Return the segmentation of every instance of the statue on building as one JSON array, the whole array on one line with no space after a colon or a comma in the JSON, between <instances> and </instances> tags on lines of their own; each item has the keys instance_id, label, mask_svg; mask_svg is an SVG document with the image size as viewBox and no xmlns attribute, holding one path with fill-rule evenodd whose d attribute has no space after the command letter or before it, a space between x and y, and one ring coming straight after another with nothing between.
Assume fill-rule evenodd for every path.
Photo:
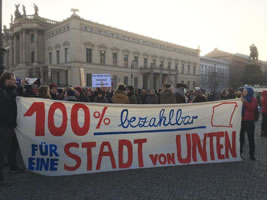
<instances>
[{"instance_id":1,"label":"statue on building","mask_svg":"<svg viewBox=\"0 0 267 200\"><path fill-rule=\"evenodd\" d=\"M34 7L35 15L38 15L39 8L38 7L35 3L33 6Z\"/></svg>"},{"instance_id":2,"label":"statue on building","mask_svg":"<svg viewBox=\"0 0 267 200\"><path fill-rule=\"evenodd\" d=\"M11 13L11 24L13 24L13 15Z\"/></svg>"},{"instance_id":3,"label":"statue on building","mask_svg":"<svg viewBox=\"0 0 267 200\"><path fill-rule=\"evenodd\" d=\"M73 12L72 16L77 16L76 12L80 12L78 11L80 10L72 8L71 11L72 12Z\"/></svg>"},{"instance_id":4,"label":"statue on building","mask_svg":"<svg viewBox=\"0 0 267 200\"><path fill-rule=\"evenodd\" d=\"M5 24L3 27L3 39L6 43L10 38L10 36L9 31L6 26Z\"/></svg>"},{"instance_id":5,"label":"statue on building","mask_svg":"<svg viewBox=\"0 0 267 200\"><path fill-rule=\"evenodd\" d=\"M15 13L15 19L20 18L22 16L19 10L20 4L15 4L16 9L14 15Z\"/></svg>"},{"instance_id":6,"label":"statue on building","mask_svg":"<svg viewBox=\"0 0 267 200\"><path fill-rule=\"evenodd\" d=\"M250 47L250 58L252 58L254 62L256 60L257 62L258 58L258 52L257 48L253 43Z\"/></svg>"},{"instance_id":7,"label":"statue on building","mask_svg":"<svg viewBox=\"0 0 267 200\"><path fill-rule=\"evenodd\" d=\"M25 5L22 4L23 14L23 16L26 16L26 9Z\"/></svg>"}]
</instances>

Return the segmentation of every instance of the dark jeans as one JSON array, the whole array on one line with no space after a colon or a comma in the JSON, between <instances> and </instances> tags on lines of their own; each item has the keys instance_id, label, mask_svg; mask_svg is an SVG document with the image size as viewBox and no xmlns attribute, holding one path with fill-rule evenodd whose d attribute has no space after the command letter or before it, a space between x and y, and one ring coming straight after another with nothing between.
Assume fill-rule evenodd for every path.
<instances>
[{"instance_id":1,"label":"dark jeans","mask_svg":"<svg viewBox=\"0 0 267 200\"><path fill-rule=\"evenodd\" d=\"M246 131L248 135L249 145L249 150L250 156L254 156L255 150L255 145L254 136L255 128L254 121L242 121L241 123L240 140L240 154L244 153L243 152L243 147L245 140L245 133Z\"/></svg>"},{"instance_id":2,"label":"dark jeans","mask_svg":"<svg viewBox=\"0 0 267 200\"><path fill-rule=\"evenodd\" d=\"M17 163L17 153L19 146L18 141L16 135L14 135L11 142L9 149L8 156L8 161L9 169L10 171L15 170L18 168Z\"/></svg>"},{"instance_id":3,"label":"dark jeans","mask_svg":"<svg viewBox=\"0 0 267 200\"><path fill-rule=\"evenodd\" d=\"M5 158L8 154L10 145L12 140L15 135L14 129L12 128L0 128L0 180L4 178L4 172L3 174L4 166L4 162Z\"/></svg>"},{"instance_id":4,"label":"dark jeans","mask_svg":"<svg viewBox=\"0 0 267 200\"><path fill-rule=\"evenodd\" d=\"M267 113L262 113L262 118L261 129L262 135L263 135L267 136Z\"/></svg>"}]
</instances>

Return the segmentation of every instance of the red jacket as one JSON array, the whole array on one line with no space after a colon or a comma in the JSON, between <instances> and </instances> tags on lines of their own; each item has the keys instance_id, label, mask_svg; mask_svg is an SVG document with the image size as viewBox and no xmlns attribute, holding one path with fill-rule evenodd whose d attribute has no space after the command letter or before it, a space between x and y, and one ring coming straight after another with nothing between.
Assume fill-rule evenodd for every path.
<instances>
[{"instance_id":1,"label":"red jacket","mask_svg":"<svg viewBox=\"0 0 267 200\"><path fill-rule=\"evenodd\" d=\"M261 101L262 111L263 113L267 113L267 90L266 90L262 92L262 97Z\"/></svg>"},{"instance_id":2,"label":"red jacket","mask_svg":"<svg viewBox=\"0 0 267 200\"><path fill-rule=\"evenodd\" d=\"M258 102L257 104L257 99L253 97L251 102L250 103L246 101L243 102L243 103L245 106L245 112L243 117L242 118L243 121L254 120L255 110L255 109L259 109L257 108Z\"/></svg>"}]
</instances>

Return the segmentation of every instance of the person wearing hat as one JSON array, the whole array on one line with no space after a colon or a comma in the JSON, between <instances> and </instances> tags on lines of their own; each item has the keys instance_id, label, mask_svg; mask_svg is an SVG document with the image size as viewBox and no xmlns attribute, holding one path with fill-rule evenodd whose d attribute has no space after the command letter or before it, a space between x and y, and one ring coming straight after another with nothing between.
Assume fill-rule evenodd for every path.
<instances>
[{"instance_id":1,"label":"person wearing hat","mask_svg":"<svg viewBox=\"0 0 267 200\"><path fill-rule=\"evenodd\" d=\"M77 101L82 102L89 102L89 98L84 94L81 87L75 87L74 89L75 95L77 99Z\"/></svg>"},{"instance_id":2,"label":"person wearing hat","mask_svg":"<svg viewBox=\"0 0 267 200\"><path fill-rule=\"evenodd\" d=\"M77 101L77 99L75 95L75 92L73 90L69 88L69 90L68 88L65 92L65 96L64 101Z\"/></svg>"},{"instance_id":3,"label":"person wearing hat","mask_svg":"<svg viewBox=\"0 0 267 200\"><path fill-rule=\"evenodd\" d=\"M243 102L242 113L242 118L240 136L240 155L242 155L243 151L243 147L245 140L245 133L246 131L248 135L249 145L249 149L250 159L254 161L256 160L255 155L255 143L254 138L255 126L254 122L255 118L255 109L259 109L257 107L258 103L256 98L254 98L254 91L253 89L248 87L243 90L243 92L241 100Z\"/></svg>"},{"instance_id":4,"label":"person wearing hat","mask_svg":"<svg viewBox=\"0 0 267 200\"><path fill-rule=\"evenodd\" d=\"M105 96L104 97L104 93L101 89L97 91L97 95L94 100L95 103L108 103L108 102Z\"/></svg>"},{"instance_id":5,"label":"person wearing hat","mask_svg":"<svg viewBox=\"0 0 267 200\"><path fill-rule=\"evenodd\" d=\"M181 103L186 103L186 100L184 91L187 86L186 85L181 83L177 83L176 85L176 89L174 90L174 94L176 99L176 103L180 104Z\"/></svg>"},{"instance_id":6,"label":"person wearing hat","mask_svg":"<svg viewBox=\"0 0 267 200\"><path fill-rule=\"evenodd\" d=\"M160 104L175 104L176 102L175 96L174 95L170 88L172 86L168 84L164 84L163 86L163 90L160 93Z\"/></svg>"},{"instance_id":7,"label":"person wearing hat","mask_svg":"<svg viewBox=\"0 0 267 200\"><path fill-rule=\"evenodd\" d=\"M134 88L131 86L129 86L127 87L128 91L129 104L138 104L137 98L134 92Z\"/></svg>"},{"instance_id":8,"label":"person wearing hat","mask_svg":"<svg viewBox=\"0 0 267 200\"><path fill-rule=\"evenodd\" d=\"M129 97L128 99L126 88L124 84L120 83L118 86L117 90L113 96L112 97L112 103L119 104L129 104Z\"/></svg>"}]
</instances>

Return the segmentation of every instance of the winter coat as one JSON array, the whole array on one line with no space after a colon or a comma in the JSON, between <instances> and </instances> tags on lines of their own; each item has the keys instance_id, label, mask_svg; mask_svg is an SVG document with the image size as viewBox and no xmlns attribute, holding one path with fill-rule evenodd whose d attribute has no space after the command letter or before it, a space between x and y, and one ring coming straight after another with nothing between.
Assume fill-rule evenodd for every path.
<instances>
[{"instance_id":1,"label":"winter coat","mask_svg":"<svg viewBox=\"0 0 267 200\"><path fill-rule=\"evenodd\" d=\"M243 103L245 107L244 117L243 115L242 117L242 121L251 121L255 119L254 117L255 115L255 109L259 109L256 107L258 106L257 99L253 97L251 102L249 103L248 101L244 101Z\"/></svg>"},{"instance_id":2,"label":"winter coat","mask_svg":"<svg viewBox=\"0 0 267 200\"><path fill-rule=\"evenodd\" d=\"M1 87L0 90L0 127L3 128L15 128L17 125L16 121L17 115L17 114L16 94L14 90L9 90L3 87Z\"/></svg>"},{"instance_id":3,"label":"winter coat","mask_svg":"<svg viewBox=\"0 0 267 200\"><path fill-rule=\"evenodd\" d=\"M205 96L201 95L202 96L197 96L193 99L193 103L206 102L207 100Z\"/></svg>"},{"instance_id":4,"label":"winter coat","mask_svg":"<svg viewBox=\"0 0 267 200\"><path fill-rule=\"evenodd\" d=\"M64 98L64 101L77 101L77 98L74 96L68 96Z\"/></svg>"},{"instance_id":5,"label":"winter coat","mask_svg":"<svg viewBox=\"0 0 267 200\"><path fill-rule=\"evenodd\" d=\"M160 104L174 104L176 103L176 99L174 95L171 90L167 89L163 91L160 93Z\"/></svg>"},{"instance_id":6,"label":"winter coat","mask_svg":"<svg viewBox=\"0 0 267 200\"><path fill-rule=\"evenodd\" d=\"M137 98L135 94L131 93L128 93L129 103L130 104L138 104Z\"/></svg>"},{"instance_id":7,"label":"winter coat","mask_svg":"<svg viewBox=\"0 0 267 200\"><path fill-rule=\"evenodd\" d=\"M159 103L158 96L155 94L152 94L148 95L146 100L147 104L158 104Z\"/></svg>"},{"instance_id":8,"label":"winter coat","mask_svg":"<svg viewBox=\"0 0 267 200\"><path fill-rule=\"evenodd\" d=\"M122 91L118 91L120 90L116 91L114 95L112 97L112 103L121 104L129 104L129 99L126 93L127 92Z\"/></svg>"},{"instance_id":9,"label":"winter coat","mask_svg":"<svg viewBox=\"0 0 267 200\"><path fill-rule=\"evenodd\" d=\"M97 95L94 100L95 103L108 103L108 99L107 101L106 97L102 96L100 99Z\"/></svg>"},{"instance_id":10,"label":"winter coat","mask_svg":"<svg viewBox=\"0 0 267 200\"><path fill-rule=\"evenodd\" d=\"M184 92L184 88L176 88L174 92L175 97L176 99L176 103L186 103L185 95Z\"/></svg>"},{"instance_id":11,"label":"winter coat","mask_svg":"<svg viewBox=\"0 0 267 200\"><path fill-rule=\"evenodd\" d=\"M261 101L262 111L263 113L267 113L267 90L266 90L262 92L262 97Z\"/></svg>"}]
</instances>

